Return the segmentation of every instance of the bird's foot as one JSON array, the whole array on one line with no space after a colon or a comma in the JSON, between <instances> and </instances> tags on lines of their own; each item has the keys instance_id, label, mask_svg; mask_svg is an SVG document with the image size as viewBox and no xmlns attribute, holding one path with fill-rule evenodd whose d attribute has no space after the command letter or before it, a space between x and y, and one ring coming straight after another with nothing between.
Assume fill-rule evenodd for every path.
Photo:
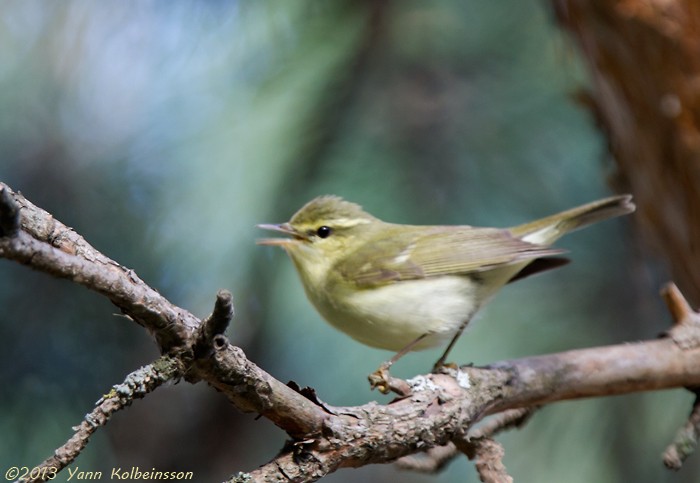
<instances>
[{"instance_id":1,"label":"bird's foot","mask_svg":"<svg viewBox=\"0 0 700 483\"><path fill-rule=\"evenodd\" d=\"M371 389L378 389L381 393L386 394L393 392L401 397L406 397L410 395L411 391L410 387L406 381L395 377L391 376L389 370L391 366L391 363L385 362L374 372L367 377L370 383Z\"/></svg>"},{"instance_id":2,"label":"bird's foot","mask_svg":"<svg viewBox=\"0 0 700 483\"><path fill-rule=\"evenodd\" d=\"M450 370L458 370L459 366L453 362L445 362L443 359L439 359L434 365L431 372L434 374L444 373Z\"/></svg>"}]
</instances>

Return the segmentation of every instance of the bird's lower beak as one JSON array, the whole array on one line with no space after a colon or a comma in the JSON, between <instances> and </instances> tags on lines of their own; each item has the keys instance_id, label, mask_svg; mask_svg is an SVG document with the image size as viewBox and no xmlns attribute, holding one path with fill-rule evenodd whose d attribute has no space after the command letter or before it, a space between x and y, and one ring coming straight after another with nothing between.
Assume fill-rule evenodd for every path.
<instances>
[{"instance_id":1,"label":"bird's lower beak","mask_svg":"<svg viewBox=\"0 0 700 483\"><path fill-rule=\"evenodd\" d=\"M255 226L263 229L280 232L291 236L291 238L270 238L260 239L255 242L259 245L280 246L286 246L302 239L302 237L287 223L282 224L260 224Z\"/></svg>"}]
</instances>

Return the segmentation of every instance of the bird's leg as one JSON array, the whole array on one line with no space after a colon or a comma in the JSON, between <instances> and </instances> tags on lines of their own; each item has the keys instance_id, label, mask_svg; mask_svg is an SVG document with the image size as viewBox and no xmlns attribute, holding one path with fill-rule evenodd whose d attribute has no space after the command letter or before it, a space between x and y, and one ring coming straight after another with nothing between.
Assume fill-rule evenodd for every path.
<instances>
[{"instance_id":1,"label":"bird's leg","mask_svg":"<svg viewBox=\"0 0 700 483\"><path fill-rule=\"evenodd\" d=\"M445 362L448 355L451 350L461 335L468 324L469 320L462 323L440 358L436 362L433 367L432 372L434 373L438 373L442 367L446 366Z\"/></svg>"},{"instance_id":2,"label":"bird's leg","mask_svg":"<svg viewBox=\"0 0 700 483\"><path fill-rule=\"evenodd\" d=\"M389 360L382 363L378 369L368 376L371 389L377 388L381 393L386 394L393 392L404 397L410 395L410 389L405 381L394 377L390 375L389 370L392 365L411 350L429 334L425 333L412 341L399 351Z\"/></svg>"}]
</instances>

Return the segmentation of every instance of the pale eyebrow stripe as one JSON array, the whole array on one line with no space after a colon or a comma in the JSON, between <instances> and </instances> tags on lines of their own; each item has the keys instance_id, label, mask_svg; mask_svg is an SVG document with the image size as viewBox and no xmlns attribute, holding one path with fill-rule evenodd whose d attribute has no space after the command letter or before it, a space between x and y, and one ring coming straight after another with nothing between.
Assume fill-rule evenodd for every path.
<instances>
[{"instance_id":1,"label":"pale eyebrow stripe","mask_svg":"<svg viewBox=\"0 0 700 483\"><path fill-rule=\"evenodd\" d=\"M347 228L362 224L366 224L370 223L370 220L359 218L340 218L332 220L332 226L343 228Z\"/></svg>"}]
</instances>

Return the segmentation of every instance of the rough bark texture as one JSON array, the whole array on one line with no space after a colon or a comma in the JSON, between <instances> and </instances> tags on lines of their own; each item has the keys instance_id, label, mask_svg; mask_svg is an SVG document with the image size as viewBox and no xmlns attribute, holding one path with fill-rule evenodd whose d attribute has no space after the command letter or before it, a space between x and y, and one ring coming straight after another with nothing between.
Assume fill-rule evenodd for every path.
<instances>
[{"instance_id":1,"label":"rough bark texture","mask_svg":"<svg viewBox=\"0 0 700 483\"><path fill-rule=\"evenodd\" d=\"M700 3L696 0L553 0L558 19L573 35L586 61L592 82L590 91L584 96L608 139L610 150L619 166L619 182L622 191L634 193L643 234L656 254L668 261L673 278L690 300L696 304L700 303L700 238Z\"/></svg>"},{"instance_id":2,"label":"rough bark texture","mask_svg":"<svg viewBox=\"0 0 700 483\"><path fill-rule=\"evenodd\" d=\"M502 413L495 423L496 428L518 425L529 412L512 411L567 399L602 396L677 387L700 386L700 314L692 311L680 292L671 285L664 295L676 322L668 337L640 343L588 349L501 362L484 368L466 367L406 380L411 395L386 405L371 403L355 407L332 407L321 402L312 390L285 385L247 359L242 350L229 344L222 334L233 316L232 294L220 290L212 314L203 321L168 301L131 271L98 252L80 236L0 182L0 256L54 276L69 279L109 298L130 319L149 329L168 358L134 373L98 402L95 408L76 429L74 435L39 466L41 476L30 481L43 481L74 461L97 428L105 424L113 413L127 407L134 398L143 397L167 381L183 376L190 382L205 381L223 393L239 410L259 413L287 432L292 439L272 461L249 473L240 473L234 481L314 481L340 468L392 462L410 455L427 452L438 469L456 449L473 459L482 481L511 481L501 460L503 449L489 438L495 429L478 436L470 433L471 426L486 416ZM676 467L687 456L689 444L697 444L697 418L690 417L691 431L685 430L672 446ZM440 451L430 453L431 448L445 448L446 456Z\"/></svg>"},{"instance_id":3,"label":"rough bark texture","mask_svg":"<svg viewBox=\"0 0 700 483\"><path fill-rule=\"evenodd\" d=\"M240 410L258 412L285 430L292 439L270 462L249 473L238 474L235 481L314 481L339 468L389 462L425 452L431 465L404 459L405 467L438 468L460 451L472 457L483 481L510 481L502 462L502 448L487 435L476 436L468 431L473 424L489 414L501 414L495 426L504 427L526 418L531 408L565 399L602 396L675 387L700 387L700 320L676 290L665 294L676 323L667 338L633 344L589 349L501 362L486 368L466 367L452 373L419 376L410 381L412 396L384 405L372 403L356 407L325 406L311 391L285 385L255 365L221 335L234 313L230 293L220 292L212 317L202 321L166 300L131 271L98 252L70 229L0 182L0 255L51 275L71 280L107 297L129 318L149 330L168 357L133 374L100 401L67 442L41 465L59 470L72 462L88 442L88 438L116 412L171 379L183 376L192 383L202 379L221 392ZM700 162L700 4L699 0L552 0L560 22L572 33L587 60L592 81L586 100L609 139L610 149L620 168L619 185L635 194L643 227L660 256L667 257L675 279L696 304L700 301ZM677 468L696 445L700 432L700 405L697 400L690 417L665 456L667 465Z\"/></svg>"}]
</instances>

